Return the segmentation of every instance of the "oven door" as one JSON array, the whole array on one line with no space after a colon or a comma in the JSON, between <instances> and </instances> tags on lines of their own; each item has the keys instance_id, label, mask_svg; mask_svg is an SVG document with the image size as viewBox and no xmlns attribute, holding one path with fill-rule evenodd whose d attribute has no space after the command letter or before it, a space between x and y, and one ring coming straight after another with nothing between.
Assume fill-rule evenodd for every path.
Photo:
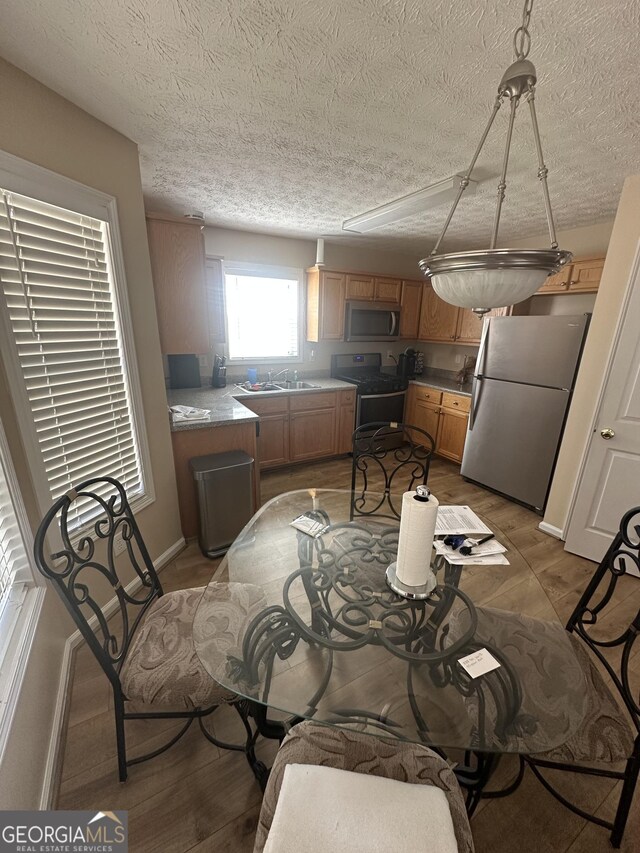
<instances>
[{"instance_id":1,"label":"oven door","mask_svg":"<svg viewBox=\"0 0 640 853\"><path fill-rule=\"evenodd\" d=\"M388 393L361 395L357 397L357 403L356 426L358 427L370 422L381 421L392 423L402 423L403 421L406 391Z\"/></svg>"}]
</instances>

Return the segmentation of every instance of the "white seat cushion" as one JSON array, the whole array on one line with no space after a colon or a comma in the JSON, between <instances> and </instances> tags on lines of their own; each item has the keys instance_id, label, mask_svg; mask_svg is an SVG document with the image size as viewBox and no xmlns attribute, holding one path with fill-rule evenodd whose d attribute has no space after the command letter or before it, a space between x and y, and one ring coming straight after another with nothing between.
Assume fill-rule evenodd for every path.
<instances>
[{"instance_id":1,"label":"white seat cushion","mask_svg":"<svg viewBox=\"0 0 640 853\"><path fill-rule=\"evenodd\" d=\"M288 764L285 770L279 799L263 853L327 853L341 849L353 853L370 853L374 850L401 850L405 853L457 853L458 849L446 795L441 789L431 785L406 783L391 779L316 765Z\"/></svg>"}]
</instances>

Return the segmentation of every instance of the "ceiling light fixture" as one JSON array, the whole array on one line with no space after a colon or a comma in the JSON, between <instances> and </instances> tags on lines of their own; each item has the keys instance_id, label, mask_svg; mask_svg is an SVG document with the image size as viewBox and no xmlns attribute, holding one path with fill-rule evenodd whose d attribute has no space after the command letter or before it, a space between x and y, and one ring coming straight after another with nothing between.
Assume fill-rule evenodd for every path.
<instances>
[{"instance_id":1,"label":"ceiling light fixture","mask_svg":"<svg viewBox=\"0 0 640 853\"><path fill-rule=\"evenodd\" d=\"M430 256L418 262L421 270L431 280L434 290L444 301L457 306L469 308L481 315L493 308L514 304L530 297L538 290L547 276L556 272L572 258L572 253L558 249L547 181L548 170L544 161L534 102L536 77L535 67L527 58L531 44L529 26L533 0L525 0L522 23L515 31L513 41L516 60L505 72L500 83L491 115L466 173L462 176L447 219ZM501 212L507 184L506 180L511 143L516 114L521 99L528 102L538 161L538 177L541 183L551 245L550 249L496 249ZM442 254L437 253L462 195L469 184L471 175L498 111L505 99L510 101L510 114L491 240L489 249Z\"/></svg>"},{"instance_id":2,"label":"ceiling light fixture","mask_svg":"<svg viewBox=\"0 0 640 853\"><path fill-rule=\"evenodd\" d=\"M450 202L455 199L461 181L466 177L458 174L427 187L344 221L342 226L343 230L361 233L368 232L386 224L393 223L413 215L421 213L439 205ZM467 193L472 195L475 191L476 182L468 179Z\"/></svg>"}]
</instances>

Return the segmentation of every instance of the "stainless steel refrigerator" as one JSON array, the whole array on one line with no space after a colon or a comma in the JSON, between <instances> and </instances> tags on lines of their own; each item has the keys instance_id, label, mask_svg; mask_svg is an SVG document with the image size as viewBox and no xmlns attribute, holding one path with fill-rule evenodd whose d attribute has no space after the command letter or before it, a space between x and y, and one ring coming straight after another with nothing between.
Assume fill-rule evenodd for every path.
<instances>
[{"instance_id":1,"label":"stainless steel refrigerator","mask_svg":"<svg viewBox=\"0 0 640 853\"><path fill-rule=\"evenodd\" d=\"M586 314L575 316L534 316L490 318L486 323L476 365L469 422L461 469L463 476L523 503L541 512L545 505L590 317Z\"/></svg>"}]
</instances>

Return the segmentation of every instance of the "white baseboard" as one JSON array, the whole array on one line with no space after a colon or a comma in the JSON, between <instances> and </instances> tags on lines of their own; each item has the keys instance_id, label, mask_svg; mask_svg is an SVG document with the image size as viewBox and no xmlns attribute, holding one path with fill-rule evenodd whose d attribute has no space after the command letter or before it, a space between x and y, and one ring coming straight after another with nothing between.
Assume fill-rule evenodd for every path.
<instances>
[{"instance_id":1,"label":"white baseboard","mask_svg":"<svg viewBox=\"0 0 640 853\"><path fill-rule=\"evenodd\" d=\"M543 532L551 536L560 540L564 540L564 531L556 526L554 526L543 521L539 523L538 528Z\"/></svg>"},{"instance_id":2,"label":"white baseboard","mask_svg":"<svg viewBox=\"0 0 640 853\"><path fill-rule=\"evenodd\" d=\"M73 651L84 641L81 632L77 630L66 639L62 657L60 676L52 724L50 741L44 775L39 808L45 810L53 807L52 801L55 791L57 770L61 757L60 752L72 671ZM182 551L186 544L182 537L154 561L154 567L158 573ZM114 596L102 610L107 618L115 612L118 606L118 599ZM127 594L134 594L142 585L141 580L137 577L124 587ZM93 629L99 624L97 618L93 617L89 623Z\"/></svg>"}]
</instances>

